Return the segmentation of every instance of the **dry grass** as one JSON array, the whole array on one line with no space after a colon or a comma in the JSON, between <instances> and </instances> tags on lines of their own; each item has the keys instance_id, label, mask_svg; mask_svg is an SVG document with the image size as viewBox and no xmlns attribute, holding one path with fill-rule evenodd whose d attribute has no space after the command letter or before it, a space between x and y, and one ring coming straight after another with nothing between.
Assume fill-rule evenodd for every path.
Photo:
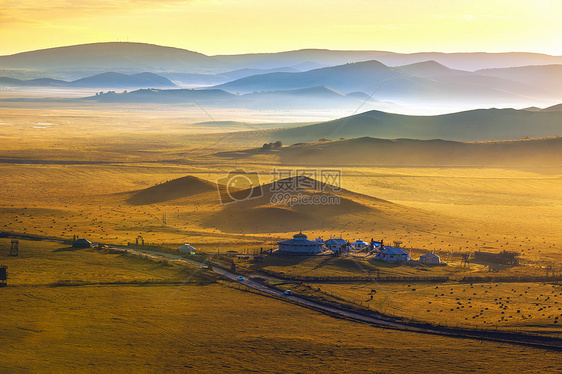
<instances>
[{"instance_id":1,"label":"dry grass","mask_svg":"<svg viewBox=\"0 0 562 374\"><path fill-rule=\"evenodd\" d=\"M106 280L161 278L177 279L177 269L129 257L98 253L92 250L69 251L57 244L21 241L26 249L19 258L3 258L8 262L11 285L1 289L3 306L0 310L3 348L0 352L0 370L8 372L74 372L78 371L147 372L163 371L218 372L283 372L289 370L296 372L355 372L377 370L393 372L438 372L509 371L513 370L555 372L558 366L558 354L529 348L522 351L520 347L493 343L462 340L373 328L360 324L336 319L272 299L216 285L133 285L49 286L55 280L66 278L89 280L98 278L102 268ZM439 366L427 356L438 357ZM59 269L65 269L65 273L57 275Z\"/></svg>"},{"instance_id":2,"label":"dry grass","mask_svg":"<svg viewBox=\"0 0 562 374\"><path fill-rule=\"evenodd\" d=\"M214 285L182 287L176 294L177 285L130 285L152 280L174 282L185 280L186 271L176 266L90 250L72 250L55 243L20 241L20 258L5 257L8 241L1 239L0 260L9 267L9 287L0 289L4 306L0 309L0 325L5 343L0 354L0 371L239 371L280 372L290 369L299 372L371 371L375 369L392 372L509 371L554 371L558 369L558 355L517 347L387 331L338 320L274 300ZM217 136L192 136L209 130L188 125L209 118L185 113L183 107L168 111L158 108L107 108L41 104L31 109L23 104L1 104L0 158L55 160L104 161L109 163L76 165L0 164L0 231L71 239L74 234L95 241L122 244L133 241L140 233L148 243L178 244L186 241L208 252L235 250L239 253L251 253L274 246L276 241L294 235L294 226L259 233L259 222L229 234L207 220L223 209L215 191L147 205L127 204L130 193L191 174L210 182L226 176L233 162L212 156L214 152L236 148L227 138L217 142ZM429 251L516 250L528 266L504 270L510 274L544 272L541 266L560 263L561 170L471 169L343 168L343 189L401 204L400 209L386 205L384 215L370 212L351 216L325 217L330 227L315 226L304 232L311 238L384 239L387 244L400 239L405 247L414 247L414 257ZM409 318L436 319L438 323L489 325L535 329L550 328L556 315L557 289L549 285L504 284L474 291L469 285L450 284L452 295L429 286L384 285L392 299L380 290L373 302L381 309ZM324 276L362 274L346 259L315 258L263 264L273 270L296 274ZM349 299L366 300L372 284L320 285ZM416 275L421 270L361 262L369 271L379 267L382 275ZM269 175L274 165L266 159L235 166ZM432 269L423 273L456 276L466 271L452 267ZM237 119L245 115L224 109L215 119ZM471 275L487 274L484 266L473 266ZM357 198L360 203L368 204L369 198Z\"/></svg>"},{"instance_id":3,"label":"dry grass","mask_svg":"<svg viewBox=\"0 0 562 374\"><path fill-rule=\"evenodd\" d=\"M318 284L322 291L335 296L367 306L371 309L387 314L429 323L460 327L524 329L530 331L549 331L558 333L562 332L562 321L558 320L562 313L562 289L560 285L545 283L495 283L473 284L445 283L380 283L375 282L359 284Z\"/></svg>"}]
</instances>

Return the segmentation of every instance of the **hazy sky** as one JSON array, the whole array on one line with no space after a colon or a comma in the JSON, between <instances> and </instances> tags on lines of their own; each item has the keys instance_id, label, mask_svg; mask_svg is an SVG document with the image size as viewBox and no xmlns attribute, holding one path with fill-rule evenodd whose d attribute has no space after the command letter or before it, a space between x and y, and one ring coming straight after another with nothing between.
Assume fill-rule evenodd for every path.
<instances>
[{"instance_id":1,"label":"hazy sky","mask_svg":"<svg viewBox=\"0 0 562 374\"><path fill-rule=\"evenodd\" d=\"M25 0L0 0L0 55L65 45L126 40L178 47L211 55L256 52L271 52L307 48L386 50L401 52L434 51L452 52L457 51L526 51L562 55L562 0L322 0L318 1L296 0L53 0L46 1Z\"/></svg>"}]
</instances>

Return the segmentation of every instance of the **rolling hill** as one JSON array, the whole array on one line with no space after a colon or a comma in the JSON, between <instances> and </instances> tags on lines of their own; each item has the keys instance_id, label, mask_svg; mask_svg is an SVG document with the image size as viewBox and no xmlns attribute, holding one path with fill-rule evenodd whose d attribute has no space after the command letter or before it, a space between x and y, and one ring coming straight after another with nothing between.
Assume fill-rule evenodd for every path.
<instances>
[{"instance_id":1,"label":"rolling hill","mask_svg":"<svg viewBox=\"0 0 562 374\"><path fill-rule=\"evenodd\" d=\"M201 73L226 68L225 64L215 58L199 53L177 48L167 47L143 43L121 42L111 42L109 43L96 43L61 47L25 52L7 56L0 56L0 68L5 69L23 69L56 72L72 71L95 72L115 71L127 73L170 71L187 71Z\"/></svg>"},{"instance_id":2,"label":"rolling hill","mask_svg":"<svg viewBox=\"0 0 562 374\"><path fill-rule=\"evenodd\" d=\"M413 116L394 114L377 111L370 111L344 118L312 125L270 131L264 135L266 141L275 141L280 140L285 144L291 144L299 142L314 142L321 138L326 138L332 140L343 138L373 137L391 139L400 138L423 139L441 139L461 141L479 141L521 139L526 136L534 138L539 137L548 137L562 134L562 113L558 111L541 111L535 112L523 110L507 109L480 109L443 115L429 116Z\"/></svg>"},{"instance_id":3,"label":"rolling hill","mask_svg":"<svg viewBox=\"0 0 562 374\"><path fill-rule=\"evenodd\" d=\"M0 77L0 85L10 87L68 87L69 82L61 80L46 78L39 78L27 80L22 80L14 78L6 77Z\"/></svg>"},{"instance_id":4,"label":"rolling hill","mask_svg":"<svg viewBox=\"0 0 562 374\"><path fill-rule=\"evenodd\" d=\"M63 79L81 77L108 71L127 73L151 72L156 73L220 74L240 70L243 75L245 69L294 69L302 71L317 68L372 60L376 60L389 66L408 65L432 60L449 68L470 71L482 69L514 67L530 65L543 65L562 64L562 56L552 56L543 54L515 52L511 53L446 53L426 52L407 54L384 51L351 51L341 50L307 49L274 53L260 53L210 56L187 50L144 43L122 42L111 42L67 46L31 51L0 57L0 68L4 70L13 70L13 74L20 78L27 72L32 75L37 71L49 72L49 77Z\"/></svg>"},{"instance_id":5,"label":"rolling hill","mask_svg":"<svg viewBox=\"0 0 562 374\"><path fill-rule=\"evenodd\" d=\"M130 75L112 72L108 72L93 76L76 80L69 83L73 87L111 87L116 88L139 87L175 87L175 85L168 79L152 73L147 72Z\"/></svg>"},{"instance_id":6,"label":"rolling hill","mask_svg":"<svg viewBox=\"0 0 562 374\"><path fill-rule=\"evenodd\" d=\"M84 98L82 100L96 101L102 103L158 103L169 104L180 103L190 105L196 105L195 102L203 105L220 107L221 106L232 106L237 105L238 96L218 89L200 90L178 89L141 89L133 91L120 93L110 92Z\"/></svg>"},{"instance_id":7,"label":"rolling hill","mask_svg":"<svg viewBox=\"0 0 562 374\"><path fill-rule=\"evenodd\" d=\"M562 104L558 104L542 109L541 111L549 112L552 111L562 111Z\"/></svg>"},{"instance_id":8,"label":"rolling hill","mask_svg":"<svg viewBox=\"0 0 562 374\"><path fill-rule=\"evenodd\" d=\"M407 207L381 199L349 191L339 185L333 185L303 176L286 178L261 185L253 190L241 188L228 189L235 201L224 205L220 201L215 183L188 175L152 187L115 196L118 200L134 206L151 205L157 210L180 206L191 213L184 217L191 222L196 222L201 229L215 229L227 233L277 233L316 229L341 231L347 228L369 230L409 226L421 230L431 230L437 219L443 219L434 214L419 209ZM279 191L287 192L286 185L299 186L293 190L290 199L275 200ZM459 223L449 220L451 228ZM225 186L220 185L220 192L225 193Z\"/></svg>"},{"instance_id":9,"label":"rolling hill","mask_svg":"<svg viewBox=\"0 0 562 374\"><path fill-rule=\"evenodd\" d=\"M47 78L40 78L29 80L22 80L5 77L0 77L0 83L7 86L36 87L57 87L80 88L129 88L152 87L175 87L175 85L168 79L152 73L145 72L131 75L113 72L107 72L72 81L66 81Z\"/></svg>"},{"instance_id":10,"label":"rolling hill","mask_svg":"<svg viewBox=\"0 0 562 374\"><path fill-rule=\"evenodd\" d=\"M391 68L375 60L330 67L295 73L273 73L250 76L219 85L214 88L239 93L247 93L259 91L276 90L301 89L309 87L324 86L344 93L361 92L371 95L378 100L388 100L398 102L471 102L487 104L528 102L531 97L543 99L551 98L553 94L539 88L522 82L514 82L504 78L483 76L473 73L450 69L433 61Z\"/></svg>"},{"instance_id":11,"label":"rolling hill","mask_svg":"<svg viewBox=\"0 0 562 374\"><path fill-rule=\"evenodd\" d=\"M301 230L323 229L324 230L341 229L345 227L372 229L373 225L380 227L397 225L428 226L433 220L430 214L421 210L409 208L387 201L356 193L303 176L286 178L267 184L262 185L260 194L254 194L255 198L237 201L228 205L224 205L221 209L204 220L206 226L215 227L224 232L255 232L263 233L276 232L297 232ZM282 186L298 184L302 186L313 186L308 188L303 187L294 192L291 199L275 202L277 191L288 191ZM233 193L234 197L243 198L252 194L247 190L241 190ZM311 203L316 199L318 203Z\"/></svg>"},{"instance_id":12,"label":"rolling hill","mask_svg":"<svg viewBox=\"0 0 562 374\"><path fill-rule=\"evenodd\" d=\"M499 78L515 82L519 82L531 86L541 87L543 90L551 92L559 96L562 94L562 64L558 64L556 65L541 65L516 67L499 69L486 69L477 71L476 73L483 76L490 77Z\"/></svg>"},{"instance_id":13,"label":"rolling hill","mask_svg":"<svg viewBox=\"0 0 562 374\"><path fill-rule=\"evenodd\" d=\"M188 176L176 179L128 194L127 202L132 205L142 205L155 204L188 197L202 193L212 191L216 191L216 186L212 183L193 176Z\"/></svg>"},{"instance_id":14,"label":"rolling hill","mask_svg":"<svg viewBox=\"0 0 562 374\"><path fill-rule=\"evenodd\" d=\"M376 61L368 61L370 62L357 63L325 68L310 70L312 71L293 73L275 73L263 74L242 78L216 87L233 92L249 93L256 91L277 90L300 89L317 86L326 86L342 92L367 91L372 92L377 86L394 73L392 69ZM404 75L398 72L397 78Z\"/></svg>"},{"instance_id":15,"label":"rolling hill","mask_svg":"<svg viewBox=\"0 0 562 374\"><path fill-rule=\"evenodd\" d=\"M353 165L419 166L557 166L562 165L562 137L474 143L447 141L438 139L430 140L400 139L378 139L366 137L355 139L297 145L280 149L277 153L282 164L299 165L332 165L336 166Z\"/></svg>"},{"instance_id":16,"label":"rolling hill","mask_svg":"<svg viewBox=\"0 0 562 374\"><path fill-rule=\"evenodd\" d=\"M231 55L221 55L213 56L232 65L255 68L273 68L279 66L294 66L305 61L312 65L331 66L371 60L376 60L389 66L396 66L412 64L426 61L433 60L452 69L471 71L488 68L498 68L535 65L562 64L562 56L554 56L536 53L515 52L507 53L486 53L482 52L464 53L452 53L424 52L407 54L384 51L357 51L314 49L302 49L304 50L289 51L274 53L262 53Z\"/></svg>"},{"instance_id":17,"label":"rolling hill","mask_svg":"<svg viewBox=\"0 0 562 374\"><path fill-rule=\"evenodd\" d=\"M188 105L196 105L195 102L208 107L239 107L262 110L340 108L358 108L362 103L372 104L377 101L362 96L352 95L345 95L325 87L311 87L301 89L258 92L242 95L236 95L220 89L201 89L197 90L179 89L172 90L150 89L143 89L129 92L119 93L111 92L85 98L83 100L92 100L102 103L164 103L169 104L180 103Z\"/></svg>"}]
</instances>

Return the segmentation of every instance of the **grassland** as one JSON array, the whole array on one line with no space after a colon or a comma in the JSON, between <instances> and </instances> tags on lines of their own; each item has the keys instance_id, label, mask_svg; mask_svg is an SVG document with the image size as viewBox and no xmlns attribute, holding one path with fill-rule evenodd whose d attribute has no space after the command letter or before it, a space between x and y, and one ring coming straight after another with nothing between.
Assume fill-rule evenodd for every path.
<instances>
[{"instance_id":1,"label":"grassland","mask_svg":"<svg viewBox=\"0 0 562 374\"><path fill-rule=\"evenodd\" d=\"M312 284L313 289L319 287L322 292L361 305L388 315L434 324L468 328L476 328L522 330L534 332L559 334L562 330L559 324L562 307L561 289L559 284L541 283L486 283L482 284L436 283L373 283L333 284L328 283Z\"/></svg>"},{"instance_id":2,"label":"grassland","mask_svg":"<svg viewBox=\"0 0 562 374\"><path fill-rule=\"evenodd\" d=\"M532 349L382 330L332 318L276 300L211 284L178 286L192 270L166 262L161 263L91 250L74 250L60 243L20 241L20 257L6 257L9 241L0 238L0 265L8 265L9 287L0 288L4 307L0 310L0 324L6 349L0 352L0 368L4 371L232 371L284 372L288 366L298 372L371 371L443 372L458 371L558 371L557 355ZM211 183L226 176L233 167L259 172L267 184L273 168L293 168L270 158L232 162L213 155L220 150L238 150L240 138L231 142L228 136L204 135L209 129L188 124L208 119L200 115L183 115L183 109L142 108L104 109L58 104L35 108L3 103L0 112L0 158L15 161L0 163L0 231L69 240L75 235L97 242L127 244L141 234L146 242L170 249L185 241L208 253L255 253L275 246L276 241L292 236L306 220L292 226L280 220L279 209L234 229L221 223L239 220L241 212L255 207L224 208L215 190L195 194L183 189L173 200L141 202L130 198L178 177L192 176ZM309 238L383 239L389 244L398 239L416 257L434 249L448 262L448 253L510 250L520 252L523 266L502 269L498 275L544 275L547 265L559 266L562 234L561 168L516 169L456 168L374 168L342 167L342 183L351 206L361 205L357 214L344 215L329 209L315 212L316 225L303 226ZM377 310L402 317L447 324L558 332L559 287L548 284L451 284L314 284L321 294L332 294L349 301L367 303ZM364 275L363 269L383 275L445 275L455 279L467 275L489 275L485 264L473 264L469 270L451 266L426 270L403 266L390 266L369 260L322 258L267 260L259 266L284 274L326 276ZM240 119L225 109L216 119ZM252 272L255 265L239 261L239 268ZM306 217L306 208L291 211ZM378 289L370 302L370 290Z\"/></svg>"},{"instance_id":3,"label":"grassland","mask_svg":"<svg viewBox=\"0 0 562 374\"><path fill-rule=\"evenodd\" d=\"M58 243L21 241L21 256L4 258L9 270L10 286L1 289L3 306L0 312L3 347L0 353L0 369L7 372L74 372L78 371L147 372L161 371L234 372L284 372L289 368L294 372L374 371L397 372L471 372L476 370L493 372L518 369L524 372L556 372L559 366L557 353L494 343L463 340L384 330L330 317L276 300L214 284L201 285L190 283L180 287L176 284L154 283L129 284L134 281L144 282L151 279L176 281L190 273L173 265L156 263L136 258L84 249L72 251ZM79 285L98 280L124 283ZM75 285L65 285L65 280L73 280Z\"/></svg>"}]
</instances>

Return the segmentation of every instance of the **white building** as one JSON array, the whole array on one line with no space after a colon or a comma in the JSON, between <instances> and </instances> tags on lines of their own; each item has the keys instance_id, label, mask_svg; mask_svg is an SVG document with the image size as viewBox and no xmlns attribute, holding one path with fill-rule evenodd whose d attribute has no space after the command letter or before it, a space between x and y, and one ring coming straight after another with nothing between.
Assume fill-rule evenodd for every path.
<instances>
[{"instance_id":1,"label":"white building","mask_svg":"<svg viewBox=\"0 0 562 374\"><path fill-rule=\"evenodd\" d=\"M362 241L364 240L358 239L354 242L350 243L353 248L357 250L361 250L369 246L369 243Z\"/></svg>"},{"instance_id":2,"label":"white building","mask_svg":"<svg viewBox=\"0 0 562 374\"><path fill-rule=\"evenodd\" d=\"M376 254L375 259L391 263L402 262L410 260L409 253L399 248L385 246L385 247Z\"/></svg>"},{"instance_id":3,"label":"white building","mask_svg":"<svg viewBox=\"0 0 562 374\"><path fill-rule=\"evenodd\" d=\"M192 255L196 253L197 250L188 243L185 243L185 244L181 246L177 249L178 251L178 252Z\"/></svg>"},{"instance_id":4,"label":"white building","mask_svg":"<svg viewBox=\"0 0 562 374\"><path fill-rule=\"evenodd\" d=\"M347 244L346 240L339 238L340 239L334 238L336 239L330 239L326 241L325 241L324 245L329 249L335 252L341 250L342 248L344 249Z\"/></svg>"},{"instance_id":5,"label":"white building","mask_svg":"<svg viewBox=\"0 0 562 374\"><path fill-rule=\"evenodd\" d=\"M323 251L324 244L316 241L308 240L306 235L301 233L294 235L292 239L281 241L278 242L278 253L286 255L309 255L309 256L317 254Z\"/></svg>"},{"instance_id":6,"label":"white building","mask_svg":"<svg viewBox=\"0 0 562 374\"><path fill-rule=\"evenodd\" d=\"M440 259L439 256L432 253L428 253L421 256L420 256L419 260L421 263L428 264L438 264L440 263Z\"/></svg>"}]
</instances>

